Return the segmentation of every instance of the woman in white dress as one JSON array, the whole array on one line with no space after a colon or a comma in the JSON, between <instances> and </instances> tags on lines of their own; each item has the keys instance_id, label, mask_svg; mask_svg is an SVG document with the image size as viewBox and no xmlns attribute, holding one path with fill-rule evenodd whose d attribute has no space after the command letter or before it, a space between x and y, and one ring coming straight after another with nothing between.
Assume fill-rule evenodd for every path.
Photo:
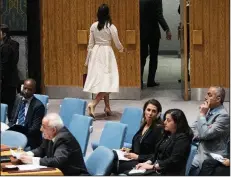
<instances>
[{"instance_id":1,"label":"woman in white dress","mask_svg":"<svg viewBox=\"0 0 231 177\"><path fill-rule=\"evenodd\" d=\"M88 66L88 72L83 91L92 93L97 94L96 98L92 102L88 104L87 110L89 115L95 119L94 111L96 106L100 101L104 97L105 107L104 111L107 116L111 115L109 100L109 94L112 92L119 92L119 79L118 68L115 56L113 50L111 46L112 39L114 43L119 52L123 52L123 47L119 39L116 27L112 24L108 6L106 4L102 4L98 9L97 18L98 16L98 21L93 23L90 28L90 34L88 48L88 54L86 60L85 66Z\"/></svg>"}]
</instances>

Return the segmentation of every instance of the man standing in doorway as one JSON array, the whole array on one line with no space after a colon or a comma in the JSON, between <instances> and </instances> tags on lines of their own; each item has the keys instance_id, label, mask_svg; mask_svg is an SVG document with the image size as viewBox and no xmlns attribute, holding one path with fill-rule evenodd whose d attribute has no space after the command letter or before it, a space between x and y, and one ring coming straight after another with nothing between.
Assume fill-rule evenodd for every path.
<instances>
[{"instance_id":1,"label":"man standing in doorway","mask_svg":"<svg viewBox=\"0 0 231 177\"><path fill-rule=\"evenodd\" d=\"M1 65L0 69L1 75L1 103L4 103L8 105L8 118L11 114L16 95L16 90L18 85L19 79L17 65L19 58L19 43L11 39L9 32L9 28L6 24L2 24L0 28L0 45Z\"/></svg>"},{"instance_id":2,"label":"man standing in doorway","mask_svg":"<svg viewBox=\"0 0 231 177\"><path fill-rule=\"evenodd\" d=\"M146 59L148 55L148 46L150 53L149 72L148 76L147 87L152 87L157 86L160 84L156 82L155 83L155 78L158 62L158 58L159 44L161 36L159 25L160 24L162 28L166 33L166 36L167 40L171 40L171 33L167 23L166 22L164 18L163 13L162 0L140 0L140 38L141 42L140 46L141 60L141 88L143 88L143 76L144 68L146 63Z\"/></svg>"}]
</instances>

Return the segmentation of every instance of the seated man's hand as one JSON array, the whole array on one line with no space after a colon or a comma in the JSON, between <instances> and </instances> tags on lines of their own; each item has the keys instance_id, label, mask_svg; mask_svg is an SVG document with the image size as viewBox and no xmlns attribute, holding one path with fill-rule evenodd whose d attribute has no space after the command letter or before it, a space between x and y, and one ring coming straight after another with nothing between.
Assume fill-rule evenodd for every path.
<instances>
[{"instance_id":1,"label":"seated man's hand","mask_svg":"<svg viewBox=\"0 0 231 177\"><path fill-rule=\"evenodd\" d=\"M208 111L209 111L210 105L210 101L208 101L210 100L206 101L202 104L201 104L199 108L200 110L200 115L201 117L205 117Z\"/></svg>"},{"instance_id":2,"label":"seated man's hand","mask_svg":"<svg viewBox=\"0 0 231 177\"><path fill-rule=\"evenodd\" d=\"M22 154L24 155L20 155L20 159L23 163L28 164L32 164L32 157L28 155Z\"/></svg>"},{"instance_id":3,"label":"seated man's hand","mask_svg":"<svg viewBox=\"0 0 231 177\"><path fill-rule=\"evenodd\" d=\"M28 156L27 152L20 152L20 156Z\"/></svg>"},{"instance_id":4,"label":"seated man's hand","mask_svg":"<svg viewBox=\"0 0 231 177\"><path fill-rule=\"evenodd\" d=\"M124 156L125 157L129 159L136 159L134 160L138 159L138 155L134 153L125 153Z\"/></svg>"},{"instance_id":5,"label":"seated man's hand","mask_svg":"<svg viewBox=\"0 0 231 177\"><path fill-rule=\"evenodd\" d=\"M228 166L226 167L230 166L230 160L226 158L225 158L223 162L223 165Z\"/></svg>"},{"instance_id":6,"label":"seated man's hand","mask_svg":"<svg viewBox=\"0 0 231 177\"><path fill-rule=\"evenodd\" d=\"M145 170L153 169L153 165L152 165L145 163L140 163L136 165L136 169L147 169Z\"/></svg>"}]
</instances>

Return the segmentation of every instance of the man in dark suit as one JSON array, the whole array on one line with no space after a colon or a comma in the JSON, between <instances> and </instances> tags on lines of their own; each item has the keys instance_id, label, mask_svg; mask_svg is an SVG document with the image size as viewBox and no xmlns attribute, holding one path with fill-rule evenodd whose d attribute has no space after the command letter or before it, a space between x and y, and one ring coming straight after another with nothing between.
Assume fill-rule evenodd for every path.
<instances>
[{"instance_id":1,"label":"man in dark suit","mask_svg":"<svg viewBox=\"0 0 231 177\"><path fill-rule=\"evenodd\" d=\"M2 24L0 28L1 28L0 33L0 39L1 43L0 46L1 64L0 68L1 74L1 103L4 103L8 105L8 115L10 115L13 108L14 101L16 96L16 90L18 85L19 79L17 65L19 58L19 43L11 39L9 32L9 29L7 25Z\"/></svg>"},{"instance_id":2,"label":"man in dark suit","mask_svg":"<svg viewBox=\"0 0 231 177\"><path fill-rule=\"evenodd\" d=\"M88 174L87 170L84 163L82 152L80 146L78 142L75 138L64 125L62 120L60 116L56 113L52 113L46 115L43 119L41 129L43 133L44 140L40 147L31 151L24 153L20 158L23 163L52 167L60 169L64 175L72 176L76 176L86 174Z\"/></svg>"},{"instance_id":3,"label":"man in dark suit","mask_svg":"<svg viewBox=\"0 0 231 177\"><path fill-rule=\"evenodd\" d=\"M143 73L146 62L146 59L148 55L148 45L149 47L150 53L149 72L148 76L147 87L152 87L157 86L160 84L156 82L155 81L155 76L157 68L158 62L158 56L159 44L161 36L159 25L160 24L162 28L166 33L166 38L171 41L171 33L167 24L163 16L163 13L162 0L140 0L140 38L141 42L140 46L141 58L141 88L143 88Z\"/></svg>"},{"instance_id":4,"label":"man in dark suit","mask_svg":"<svg viewBox=\"0 0 231 177\"><path fill-rule=\"evenodd\" d=\"M20 131L26 135L28 139L28 145L32 148L34 148L39 147L42 141L42 135L40 131L42 120L45 114L45 107L42 102L33 96L35 92L36 84L36 82L32 79L28 79L24 81L24 84L22 94L22 95L17 94L12 112L12 113L9 117L9 125L11 130ZM17 127L22 127L20 128Z\"/></svg>"}]
</instances>

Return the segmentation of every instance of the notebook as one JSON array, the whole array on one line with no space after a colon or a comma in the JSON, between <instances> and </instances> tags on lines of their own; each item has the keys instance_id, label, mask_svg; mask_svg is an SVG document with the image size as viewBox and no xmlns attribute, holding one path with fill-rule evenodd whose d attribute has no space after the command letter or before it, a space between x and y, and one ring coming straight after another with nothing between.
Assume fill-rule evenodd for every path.
<instances>
[{"instance_id":1,"label":"notebook","mask_svg":"<svg viewBox=\"0 0 231 177\"><path fill-rule=\"evenodd\" d=\"M141 174L146 172L146 169L136 169L134 168L130 171L129 172L130 176L132 174L137 174L137 173Z\"/></svg>"},{"instance_id":2,"label":"notebook","mask_svg":"<svg viewBox=\"0 0 231 177\"><path fill-rule=\"evenodd\" d=\"M117 154L119 160L128 161L132 160L127 158L123 156L125 155L124 154L127 152L124 152L118 149L113 149Z\"/></svg>"}]
</instances>

